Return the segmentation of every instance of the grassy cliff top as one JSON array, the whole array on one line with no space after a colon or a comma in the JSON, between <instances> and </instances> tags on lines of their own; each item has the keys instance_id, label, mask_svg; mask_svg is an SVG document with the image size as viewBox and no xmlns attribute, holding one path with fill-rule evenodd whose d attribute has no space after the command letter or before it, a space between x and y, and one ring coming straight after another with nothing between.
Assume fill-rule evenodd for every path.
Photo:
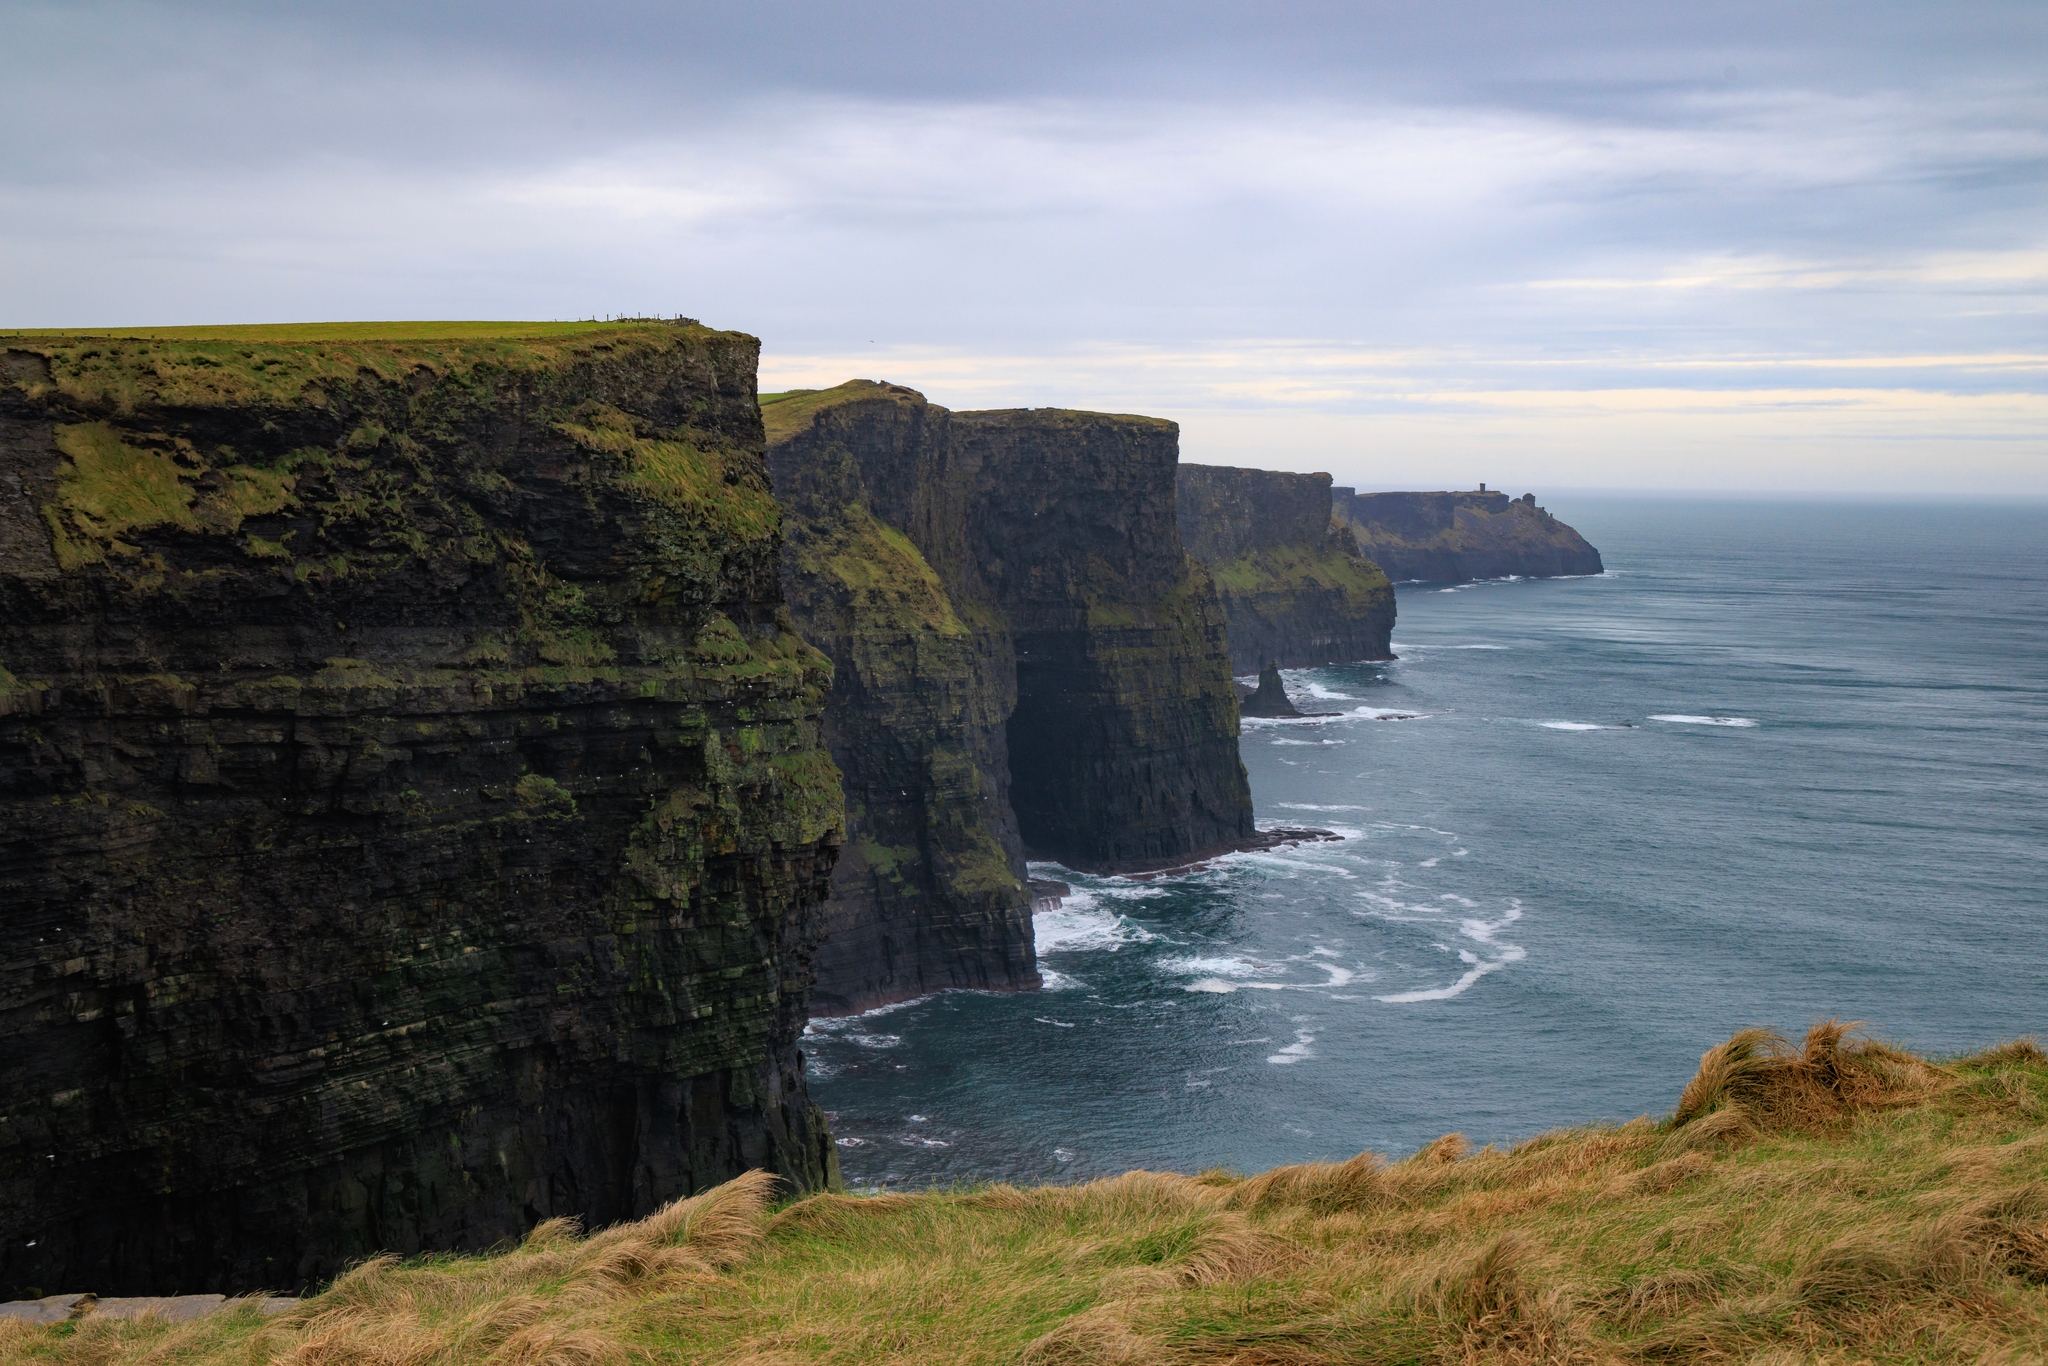
<instances>
[{"instance_id":1,"label":"grassy cliff top","mask_svg":"<svg viewBox=\"0 0 2048 1366\"><path fill-rule=\"evenodd\" d=\"M986 423L1021 421L1042 427L1097 428L1108 425L1177 431L1178 423L1149 415L1076 410L1047 407L985 410L960 410L955 415L958 420Z\"/></svg>"},{"instance_id":2,"label":"grassy cliff top","mask_svg":"<svg viewBox=\"0 0 2048 1366\"><path fill-rule=\"evenodd\" d=\"M219 341L283 344L346 341L515 340L603 333L664 324L584 321L470 321L375 321L86 328L0 330L0 340L80 337L102 339Z\"/></svg>"},{"instance_id":3,"label":"grassy cliff top","mask_svg":"<svg viewBox=\"0 0 2048 1366\"><path fill-rule=\"evenodd\" d=\"M99 329L20 329L0 332L0 352L42 356L48 372L36 374L12 363L4 371L36 397L51 391L85 406L127 410L143 404L190 407L294 404L322 385L352 382L365 373L391 381L423 368L443 375L492 367L509 371L544 370L622 350L667 350L680 345L758 345L752 337L688 322L425 322L356 322Z\"/></svg>"},{"instance_id":4,"label":"grassy cliff top","mask_svg":"<svg viewBox=\"0 0 2048 1366\"><path fill-rule=\"evenodd\" d=\"M923 394L906 386L857 378L827 389L795 389L758 396L770 445L782 443L809 429L820 414L850 404L883 399L922 407L928 403ZM958 419L993 422L1024 419L1038 426L1084 428L1112 424L1176 430L1178 425L1169 420L1142 415L1045 408L1023 408L1002 410L971 410L955 413Z\"/></svg>"},{"instance_id":5,"label":"grassy cliff top","mask_svg":"<svg viewBox=\"0 0 2048 1366\"><path fill-rule=\"evenodd\" d=\"M1397 1163L1373 1156L1283 1168L1253 1177L1135 1172L1077 1187L995 1186L911 1195L816 1195L775 1210L770 1178L758 1172L629 1224L584 1236L560 1220L539 1225L520 1248L493 1255L372 1261L268 1322L251 1305L181 1325L87 1320L45 1329L0 1324L0 1363L494 1362L891 1363L1321 1363L2017 1362L2048 1359L2048 1058L2025 1042L1938 1064L1852 1035L1831 1022L1797 1045L1751 1030L1708 1052L1669 1119L1562 1131L1475 1153L1454 1134Z\"/></svg>"},{"instance_id":6,"label":"grassy cliff top","mask_svg":"<svg viewBox=\"0 0 2048 1366\"><path fill-rule=\"evenodd\" d=\"M769 445L779 444L811 428L820 414L853 403L881 400L922 407L927 403L922 394L904 386L864 379L854 379L828 389L797 389L759 395L759 402Z\"/></svg>"}]
</instances>

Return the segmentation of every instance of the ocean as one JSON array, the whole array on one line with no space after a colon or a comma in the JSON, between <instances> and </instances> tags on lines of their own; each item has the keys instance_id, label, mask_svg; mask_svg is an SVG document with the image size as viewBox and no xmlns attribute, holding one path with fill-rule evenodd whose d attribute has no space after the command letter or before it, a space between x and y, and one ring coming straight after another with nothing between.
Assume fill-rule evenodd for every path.
<instances>
[{"instance_id":1,"label":"ocean","mask_svg":"<svg viewBox=\"0 0 2048 1366\"><path fill-rule=\"evenodd\" d=\"M1343 840L1221 860L1205 872L1151 883L1065 874L1077 895L1036 925L1045 990L1014 994L951 993L809 1028L804 1044L814 1095L830 1114L848 1184L860 1188L1083 1179L1133 1168L1246 1171L1373 1150L1396 1158L1452 1130L1478 1143L1513 1142L1555 1127L1669 1113L1703 1050L1748 1025L1798 1032L1828 1016L1864 1021L1880 1036L1939 1055L2048 1029L2048 506L1851 504L1577 497L1550 503L1604 553L1604 576L1399 587L1396 661L1289 671L1288 690L1317 720L1246 723L1241 746L1261 824L1328 827Z\"/></svg>"}]
</instances>

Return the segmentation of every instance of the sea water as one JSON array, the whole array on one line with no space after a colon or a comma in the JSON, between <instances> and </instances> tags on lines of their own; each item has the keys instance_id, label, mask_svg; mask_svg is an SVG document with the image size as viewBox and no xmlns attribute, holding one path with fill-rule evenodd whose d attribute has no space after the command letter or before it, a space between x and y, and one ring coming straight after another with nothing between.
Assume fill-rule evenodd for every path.
<instances>
[{"instance_id":1,"label":"sea water","mask_svg":"<svg viewBox=\"0 0 2048 1366\"><path fill-rule=\"evenodd\" d=\"M848 1182L860 1187L1080 1179L1134 1167L1250 1170L1371 1150L1397 1156L1451 1130L1479 1142L1516 1140L1558 1126L1669 1112L1702 1050L1750 1024L1790 1031L1838 1015L1921 1051L1961 1051L2048 1027L2048 508L1584 499L1553 506L1602 550L1609 572L1593 578L1400 587L1394 663L1295 670L1284 676L1297 705L1330 717L1245 724L1241 745L1260 824L1324 826L1343 840L1221 860L1206 872L1150 883L1066 874L1077 894L1035 923L1045 990L1014 994L953 993L811 1028L804 1042L814 1094L829 1112Z\"/></svg>"}]
</instances>

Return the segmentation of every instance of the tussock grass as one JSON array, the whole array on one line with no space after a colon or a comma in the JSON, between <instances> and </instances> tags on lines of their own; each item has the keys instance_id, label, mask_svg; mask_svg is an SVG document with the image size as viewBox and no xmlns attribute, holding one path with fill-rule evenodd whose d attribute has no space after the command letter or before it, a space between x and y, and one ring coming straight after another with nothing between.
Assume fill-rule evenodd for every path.
<instances>
[{"instance_id":1,"label":"tussock grass","mask_svg":"<svg viewBox=\"0 0 2048 1366\"><path fill-rule=\"evenodd\" d=\"M589 1234L554 1220L502 1255L368 1261L289 1313L265 1322L247 1307L185 1325L90 1322L63 1329L0 1328L0 1366L44 1362L425 1366L461 1362L572 1366L671 1360L727 1364L919 1362L1285 1366L1313 1363L2026 1362L2048 1359L2048 1059L2028 1041L1937 1064L1827 1022L1798 1043L1750 1030L1709 1051L1669 1119L1563 1131L1477 1152L1453 1134L1396 1163L1372 1154L1253 1175L1134 1172L1080 1186L805 1198L775 1210L770 1180L758 1172L629 1224Z\"/></svg>"}]
</instances>

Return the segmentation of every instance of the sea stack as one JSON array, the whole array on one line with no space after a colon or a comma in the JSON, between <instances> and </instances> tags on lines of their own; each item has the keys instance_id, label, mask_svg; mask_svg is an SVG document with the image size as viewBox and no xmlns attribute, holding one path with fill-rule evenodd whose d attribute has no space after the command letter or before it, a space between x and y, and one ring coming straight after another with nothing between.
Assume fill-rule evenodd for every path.
<instances>
[{"instance_id":1,"label":"sea stack","mask_svg":"<svg viewBox=\"0 0 2048 1366\"><path fill-rule=\"evenodd\" d=\"M490 1247L559 1215L602 1226L759 1167L804 1190L834 1179L834 1146L807 1094L797 1044L844 803L820 729L832 665L791 630L777 575L782 520L765 475L752 337L690 325L359 325L0 338L0 1097L0 1283L121 1295L297 1289L374 1253Z\"/></svg>"},{"instance_id":2,"label":"sea stack","mask_svg":"<svg viewBox=\"0 0 2048 1366\"><path fill-rule=\"evenodd\" d=\"M1256 691L1240 701L1241 716L1256 718L1294 718L1302 716L1287 694L1277 665L1269 663L1260 671Z\"/></svg>"}]
</instances>

